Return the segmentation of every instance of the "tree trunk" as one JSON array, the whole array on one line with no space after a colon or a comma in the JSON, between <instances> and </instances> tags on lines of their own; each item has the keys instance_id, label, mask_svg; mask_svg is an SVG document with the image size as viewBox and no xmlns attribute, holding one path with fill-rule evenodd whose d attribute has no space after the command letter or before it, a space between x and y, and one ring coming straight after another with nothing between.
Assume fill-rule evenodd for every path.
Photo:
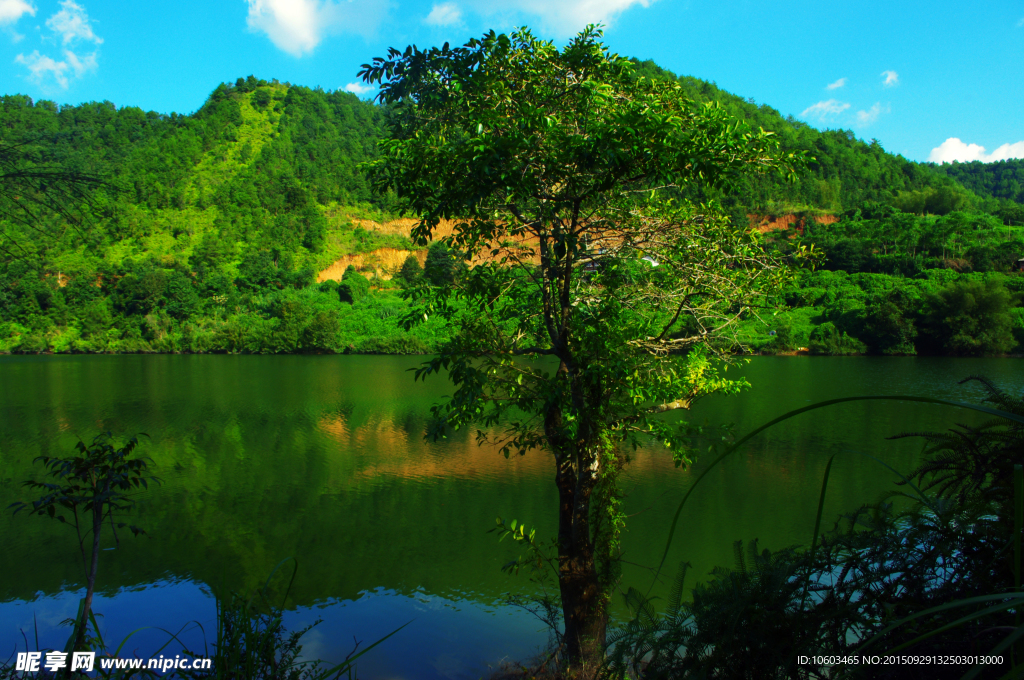
<instances>
[{"instance_id":1,"label":"tree trunk","mask_svg":"<svg viewBox=\"0 0 1024 680\"><path fill-rule=\"evenodd\" d=\"M93 508L93 536L90 566L87 575L87 590L82 611L82 617L78 624L78 629L74 645L73 651L82 649L92 607L96 578L98 571L98 560L100 549L100 537L103 518L102 506Z\"/></svg>"},{"instance_id":2,"label":"tree trunk","mask_svg":"<svg viewBox=\"0 0 1024 680\"><path fill-rule=\"evenodd\" d=\"M559 582L564 624L565 660L571 672L579 678L593 677L602 662L608 616L606 594L602 592L591 533L590 496L597 480L590 469L573 470L571 464L567 461L560 466L556 480L559 492Z\"/></svg>"}]
</instances>

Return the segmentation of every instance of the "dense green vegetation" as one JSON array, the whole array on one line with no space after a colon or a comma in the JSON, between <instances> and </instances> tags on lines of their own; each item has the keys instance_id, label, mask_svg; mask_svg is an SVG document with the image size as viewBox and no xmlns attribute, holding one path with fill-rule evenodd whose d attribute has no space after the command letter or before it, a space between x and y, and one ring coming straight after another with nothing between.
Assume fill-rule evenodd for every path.
<instances>
[{"instance_id":1,"label":"dense green vegetation","mask_svg":"<svg viewBox=\"0 0 1024 680\"><path fill-rule=\"evenodd\" d=\"M980 196L987 196L1024 204L1024 159L1011 159L988 163L977 161L966 163L955 162L936 166L938 170L955 179L965 187Z\"/></svg>"},{"instance_id":2,"label":"dense green vegetation","mask_svg":"<svg viewBox=\"0 0 1024 680\"><path fill-rule=\"evenodd\" d=\"M877 142L857 139L851 131L816 129L770 108L722 91L713 84L688 76L678 77L650 62L638 63L638 71L650 77L676 80L695 101L717 101L736 117L778 134L783 150L802 151L814 158L796 182L789 184L767 177L746 178L728 189L696 197L720 199L735 219L792 216L790 228L766 235L784 253L812 245L821 255L817 271L803 273L787 296L789 309L745 324L738 337L757 351L776 352L806 348L815 353L836 354L867 353L890 354L936 353L961 354L1019 352L1024 333L1017 260L1024 257L1024 160L936 165L915 163L885 152ZM827 214L841 218L838 223L820 224L813 218ZM980 304L974 294L979 284L987 293ZM994 306L989 314L980 311L990 301Z\"/></svg>"},{"instance_id":3,"label":"dense green vegetation","mask_svg":"<svg viewBox=\"0 0 1024 680\"><path fill-rule=\"evenodd\" d=\"M0 96L0 118L7 171L58 168L108 182L73 210L18 213L18 192L0 194L0 352L274 352L427 351L446 335L439 321L407 332L398 324L408 305L399 295L406 279L418 279L419 261L391 280L365 265L362 274L371 279L367 295L346 300L348 286L316 281L316 274L346 253L371 254L380 247L416 250L409 238L368 228L367 221L385 222L405 204L393 191L374 192L358 164L375 158L388 110L343 94L249 77L218 86L194 115L160 114L105 102L66 107L20 95ZM784 254L811 244L822 254L818 272L806 273L786 298L791 309L744 325L739 338L758 351L787 351L802 347L824 352L1016 352L1002 331L978 341L952 343L932 336L942 324L925 318L936 313L927 296L963 281L984 280L1006 292L1007 313L995 317L1017 340L1021 338L1015 269L1024 249L1023 161L935 165L914 163L841 130L821 131L690 76L678 77L648 62L635 64L639 75L676 81L697 102L716 101L731 115L776 133L784 152L803 152L813 159L792 184L770 176L747 177L723 190L690 189L690 198L719 200L735 221L792 215L792 228L768 236ZM902 341L879 339L881 316L902 327ZM427 280L441 286L451 274L434 266L428 262ZM54 196L59 188L53 180L36 198ZM838 224L817 224L815 216L840 216Z\"/></svg>"},{"instance_id":4,"label":"dense green vegetation","mask_svg":"<svg viewBox=\"0 0 1024 680\"><path fill-rule=\"evenodd\" d=\"M784 253L798 246L813 247L822 255L817 271L804 271L786 295L788 309L767 320L767 326L749 320L740 335L744 340L759 351L776 352L806 348L814 354L908 354L923 353L961 355L1016 352L1024 339L1023 310L1019 306L1024 280L1016 271L1018 258L1024 257L1024 236L1019 227L1003 225L997 217L979 212L952 212L944 216L918 216L871 204L834 224L820 225L810 221L805 227L772 232L768 236Z\"/></svg>"},{"instance_id":5,"label":"dense green vegetation","mask_svg":"<svg viewBox=\"0 0 1024 680\"><path fill-rule=\"evenodd\" d=\"M972 194L957 182L930 165L916 163L886 152L875 139L868 142L858 139L851 130L819 130L792 117L784 117L775 109L721 90L715 84L689 76L678 76L648 61L637 64L637 72L646 77L676 80L688 97L698 101L716 101L736 118L776 134L784 151L803 151L813 159L795 183L787 183L771 177L749 177L726 190L710 193L710 197L718 198L738 216L748 212L775 215L806 212L812 214L837 214L857 208L870 201L903 206L909 212L923 212L909 209L923 196L935 196L927 212L942 214L956 208L968 206L995 210L1001 203Z\"/></svg>"},{"instance_id":6,"label":"dense green vegetation","mask_svg":"<svg viewBox=\"0 0 1024 680\"><path fill-rule=\"evenodd\" d=\"M218 87L199 111L190 116L162 115L105 103L62 107L21 96L0 97L0 120L7 144L23 149L20 166L30 170L41 165L37 148L67 170L104 177L110 185L81 207L81 224L70 229L60 214L41 215L32 227L9 220L2 223L2 239L8 253L0 268L0 350L26 352L238 351L249 352L424 350L436 329L421 329L412 337L397 329L397 283L386 284L378 294L345 301L332 281L316 286L316 273L345 253L368 253L380 247L410 247L409 239L365 230L357 220L384 220L395 203L394 195L374 196L357 164L374 156L383 110L342 92L331 93L251 78Z\"/></svg>"}]
</instances>

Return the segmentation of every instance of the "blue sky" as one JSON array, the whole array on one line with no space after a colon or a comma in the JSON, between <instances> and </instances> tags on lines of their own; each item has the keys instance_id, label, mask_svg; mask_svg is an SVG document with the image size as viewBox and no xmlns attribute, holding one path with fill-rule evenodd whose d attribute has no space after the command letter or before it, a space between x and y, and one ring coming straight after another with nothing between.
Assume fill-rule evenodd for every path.
<instances>
[{"instance_id":1,"label":"blue sky","mask_svg":"<svg viewBox=\"0 0 1024 680\"><path fill-rule=\"evenodd\" d=\"M841 2L723 0L175 0L132 2L125 0L0 0L0 94L22 93L66 104L105 100L164 113L196 111L217 84L251 74L329 90L360 91L356 76L359 66L395 46L460 43L491 28L505 32L523 24L560 44L590 21L606 24L605 43L616 53L652 60L675 72L711 80L730 92L764 103L821 128L844 128L912 160L991 160L1024 157L1024 4L1021 0Z\"/></svg>"}]
</instances>

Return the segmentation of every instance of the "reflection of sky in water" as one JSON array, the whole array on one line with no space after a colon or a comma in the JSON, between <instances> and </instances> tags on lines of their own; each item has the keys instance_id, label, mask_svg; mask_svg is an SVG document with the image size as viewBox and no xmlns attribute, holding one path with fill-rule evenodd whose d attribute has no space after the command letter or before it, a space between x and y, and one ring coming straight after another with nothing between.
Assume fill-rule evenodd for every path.
<instances>
[{"instance_id":1,"label":"reflection of sky in water","mask_svg":"<svg viewBox=\"0 0 1024 680\"><path fill-rule=\"evenodd\" d=\"M303 659L321 659L331 665L342 662L358 640L362 650L408 621L407 626L357 661L360 678L404 678L430 680L479 678L505 660L526 660L540 651L548 639L542 624L528 612L506 606L481 604L467 596L450 599L422 592L405 595L378 588L353 600L334 600L285 612L285 629L292 632L324 619L303 637ZM97 594L94 603L105 642L114 649L128 638L118 656L147 658L159 654L174 656L182 647L170 641L170 632L201 655L206 640L212 646L216 639L216 603L203 584L181 580L159 582L121 591L111 598ZM31 601L0 602L0 662L26 647L43 649L64 647L71 628L61 623L75 615L84 590L42 595Z\"/></svg>"}]
</instances>

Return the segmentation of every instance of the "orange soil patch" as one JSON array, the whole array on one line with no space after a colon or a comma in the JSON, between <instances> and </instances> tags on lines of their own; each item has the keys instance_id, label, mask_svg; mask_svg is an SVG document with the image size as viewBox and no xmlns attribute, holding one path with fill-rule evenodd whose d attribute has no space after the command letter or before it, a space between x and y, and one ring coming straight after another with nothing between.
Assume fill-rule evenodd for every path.
<instances>
[{"instance_id":1,"label":"orange soil patch","mask_svg":"<svg viewBox=\"0 0 1024 680\"><path fill-rule=\"evenodd\" d=\"M376 277L385 280L392 278L392 273L399 269L410 254L415 255L421 266L425 261L427 252L425 250L413 251L403 249L383 248L371 252L347 255L340 258L318 274L316 282L322 282L328 280L340 281L347 267L351 265L359 269L366 267L372 267Z\"/></svg>"},{"instance_id":2,"label":"orange soil patch","mask_svg":"<svg viewBox=\"0 0 1024 680\"><path fill-rule=\"evenodd\" d=\"M803 233L804 218L799 217L794 214L787 214L775 218L753 214L748 214L751 224L758 232L763 233L775 230L783 230L788 229L791 225L795 227L799 233ZM832 224L839 221L838 217L834 215L824 215L811 218L819 224Z\"/></svg>"},{"instance_id":3,"label":"orange soil patch","mask_svg":"<svg viewBox=\"0 0 1024 680\"><path fill-rule=\"evenodd\" d=\"M414 251L390 248L384 248L363 254L350 254L340 258L318 274L317 281L322 282L328 280L340 281L343 274L350 264L359 269L372 268L375 276L383 280L389 280L410 254L415 255L422 266L425 262L427 251L423 249ZM799 233L803 233L804 218L793 214L788 214L776 217L748 214L751 226L759 232L764 233L775 230L784 230L793 226ZM368 231L375 231L390 235L399 235L409 237L412 229L419 221L409 218L403 218L382 223L366 220L355 220L357 225ZM434 238L442 238L453 234L455 221L443 220L434 231ZM834 224L840 219L834 215L824 215L811 218L818 224ZM493 259L486 251L470 264L475 264ZM535 252L530 259L535 264L539 264L539 255Z\"/></svg>"},{"instance_id":4,"label":"orange soil patch","mask_svg":"<svg viewBox=\"0 0 1024 680\"><path fill-rule=\"evenodd\" d=\"M383 248L367 253L344 255L318 274L317 281L322 282L328 280L340 281L342 276L349 265L353 265L358 269L372 267L376 277L386 281L392 279L392 273L399 269L410 254L415 255L422 266L428 252L424 249L414 251L390 248ZM366 220L355 220L357 225L368 231L375 231L390 235L410 236L412 229L419 220L404 218L382 223ZM443 219L433 233L435 239L452 235L456 222ZM476 264L493 258L487 253L475 259L471 264ZM539 263L539 256L535 253L532 259L535 264Z\"/></svg>"}]
</instances>

